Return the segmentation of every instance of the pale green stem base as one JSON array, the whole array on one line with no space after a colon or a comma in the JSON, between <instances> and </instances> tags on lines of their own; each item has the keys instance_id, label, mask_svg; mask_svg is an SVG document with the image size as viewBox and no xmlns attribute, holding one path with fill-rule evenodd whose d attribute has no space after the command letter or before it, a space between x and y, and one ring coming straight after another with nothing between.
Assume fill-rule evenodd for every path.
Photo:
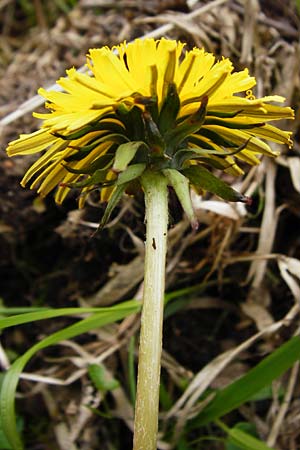
<instances>
[{"instance_id":1,"label":"pale green stem base","mask_svg":"<svg viewBox=\"0 0 300 450\"><path fill-rule=\"evenodd\" d=\"M137 391L135 411L134 436L133 450L156 450L158 422L160 375L162 343L162 329L165 282L165 265L167 245L168 203L167 180L162 175L148 171L142 177L142 184L145 194L146 218L146 233L145 266L143 304L141 323Z\"/></svg>"}]
</instances>

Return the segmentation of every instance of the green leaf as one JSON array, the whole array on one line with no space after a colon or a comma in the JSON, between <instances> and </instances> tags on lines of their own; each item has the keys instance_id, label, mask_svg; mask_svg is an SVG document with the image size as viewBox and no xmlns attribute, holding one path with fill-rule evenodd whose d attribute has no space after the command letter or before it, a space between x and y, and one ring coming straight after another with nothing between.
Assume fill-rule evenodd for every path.
<instances>
[{"instance_id":1,"label":"green leaf","mask_svg":"<svg viewBox=\"0 0 300 450\"><path fill-rule=\"evenodd\" d=\"M172 407L174 402L172 397L169 392L162 379L161 379L160 383L159 400L161 406L164 411L168 410Z\"/></svg>"},{"instance_id":2,"label":"green leaf","mask_svg":"<svg viewBox=\"0 0 300 450\"><path fill-rule=\"evenodd\" d=\"M2 429L1 416L0 418L0 449L3 450L13 450L13 448L8 441L4 432L3 427ZM24 425L24 421L22 417L21 416L17 416L16 421L16 426L18 433L21 433L23 431Z\"/></svg>"},{"instance_id":3,"label":"green leaf","mask_svg":"<svg viewBox=\"0 0 300 450\"><path fill-rule=\"evenodd\" d=\"M13 450L13 448L9 443L3 431L1 425L1 421L0 424L0 449L3 450Z\"/></svg>"},{"instance_id":4,"label":"green leaf","mask_svg":"<svg viewBox=\"0 0 300 450\"><path fill-rule=\"evenodd\" d=\"M210 166L210 167L215 169L224 171L230 168L232 164L230 164L225 160L223 158L213 155L212 155L208 157L201 157L201 161L202 163Z\"/></svg>"},{"instance_id":5,"label":"green leaf","mask_svg":"<svg viewBox=\"0 0 300 450\"><path fill-rule=\"evenodd\" d=\"M135 358L135 335L132 335L129 342L128 353L128 382L129 388L130 398L132 405L134 405L136 400L136 379Z\"/></svg>"},{"instance_id":6,"label":"green leaf","mask_svg":"<svg viewBox=\"0 0 300 450\"><path fill-rule=\"evenodd\" d=\"M262 389L253 395L250 400L251 402L255 402L259 401L268 400L272 399L274 395L274 392L271 385L267 386L266 386ZM283 399L284 395L284 389L281 385L276 393L277 397L280 401Z\"/></svg>"},{"instance_id":7,"label":"green leaf","mask_svg":"<svg viewBox=\"0 0 300 450\"><path fill-rule=\"evenodd\" d=\"M178 198L193 228L197 229L198 223L193 208L190 195L190 187L188 178L187 178L178 171L174 169L164 169L163 173L168 180L168 184L173 187Z\"/></svg>"},{"instance_id":8,"label":"green leaf","mask_svg":"<svg viewBox=\"0 0 300 450\"><path fill-rule=\"evenodd\" d=\"M228 438L229 436L228 442L234 445L236 450L275 450L268 446L260 440L240 429L236 428L233 428L228 431ZM228 446L226 450L229 450Z\"/></svg>"},{"instance_id":9,"label":"green leaf","mask_svg":"<svg viewBox=\"0 0 300 450\"><path fill-rule=\"evenodd\" d=\"M169 154L173 154L175 149L189 136L199 131L203 124L205 119L206 114L206 110L208 99L207 97L203 97L199 109L193 115L189 116L184 120L177 124L175 128L170 130L169 132L166 132L164 137L167 144L167 150Z\"/></svg>"},{"instance_id":10,"label":"green leaf","mask_svg":"<svg viewBox=\"0 0 300 450\"><path fill-rule=\"evenodd\" d=\"M146 167L146 163L140 163L138 164L133 164L129 166L128 167L125 171L119 174L116 184L117 186L122 185L125 183L128 184L128 183L142 175Z\"/></svg>"},{"instance_id":11,"label":"green leaf","mask_svg":"<svg viewBox=\"0 0 300 450\"><path fill-rule=\"evenodd\" d=\"M86 150L86 148L82 147L83 148L74 149L75 153L65 158L63 162L68 163L76 161L81 161L85 158L87 157L91 150ZM116 149L118 145L114 143L110 143L110 145L107 151L110 153L114 154Z\"/></svg>"},{"instance_id":12,"label":"green leaf","mask_svg":"<svg viewBox=\"0 0 300 450\"><path fill-rule=\"evenodd\" d=\"M215 111L211 111L209 108L207 111L207 116L210 116L222 118L233 118L237 116L238 115L244 111L242 110L240 110L229 113L230 112Z\"/></svg>"},{"instance_id":13,"label":"green leaf","mask_svg":"<svg viewBox=\"0 0 300 450\"><path fill-rule=\"evenodd\" d=\"M14 450L23 450L23 446L17 431L14 402L15 394L20 375L28 361L39 351L66 339L69 339L87 332L93 329L98 328L110 323L113 323L139 311L140 305L135 301L130 301L112 307L107 311L93 314L91 317L84 319L45 338L33 346L23 355L15 361L5 375L1 390L0 401L0 414L2 426L7 439Z\"/></svg>"},{"instance_id":14,"label":"green leaf","mask_svg":"<svg viewBox=\"0 0 300 450\"><path fill-rule=\"evenodd\" d=\"M203 189L220 197L225 200L233 202L247 202L248 198L244 196L232 188L226 183L222 179L218 178L214 175L208 170L202 166L198 165L195 165L181 171L190 181L194 185L198 188Z\"/></svg>"},{"instance_id":15,"label":"green leaf","mask_svg":"<svg viewBox=\"0 0 300 450\"><path fill-rule=\"evenodd\" d=\"M257 435L256 430L253 424L246 422L242 422L238 423L231 429L226 425L219 420L217 420L216 423L218 425L226 432L228 436L226 442L225 449L228 450L274 450L267 446L265 443L258 439Z\"/></svg>"},{"instance_id":16,"label":"green leaf","mask_svg":"<svg viewBox=\"0 0 300 450\"><path fill-rule=\"evenodd\" d=\"M177 151L174 155L171 163L173 168L182 169L182 168L186 160L194 160L199 159L203 162L207 163L211 166L223 170L230 165L227 161L222 161L222 159L236 154L240 152L240 148L235 149L234 151L230 152L219 150L215 150L204 148L190 147L192 148L184 148ZM216 156L217 160L221 160L222 164L216 163Z\"/></svg>"},{"instance_id":17,"label":"green leaf","mask_svg":"<svg viewBox=\"0 0 300 450\"><path fill-rule=\"evenodd\" d=\"M280 376L292 366L300 357L300 336L295 336L267 357L254 368L250 370L247 374L217 393L213 400L207 406L198 416L195 420L198 425L206 424L220 417L237 408L253 397L256 393L260 391L266 386L270 385L272 381Z\"/></svg>"},{"instance_id":18,"label":"green leaf","mask_svg":"<svg viewBox=\"0 0 300 450\"><path fill-rule=\"evenodd\" d=\"M78 130L77 131L64 135L57 132L53 132L52 134L57 137L64 140L75 140L80 138L89 133L93 132L95 129L95 127L91 124L89 124Z\"/></svg>"},{"instance_id":19,"label":"green leaf","mask_svg":"<svg viewBox=\"0 0 300 450\"><path fill-rule=\"evenodd\" d=\"M82 128L81 129L71 133L64 135L55 132L53 135L58 137L64 140L75 140L86 135L87 134L96 131L105 131L110 132L114 131L115 132L120 133L124 132L124 128L120 125L113 121L106 120L102 120L99 124L99 122L95 122L87 125Z\"/></svg>"},{"instance_id":20,"label":"green leaf","mask_svg":"<svg viewBox=\"0 0 300 450\"><path fill-rule=\"evenodd\" d=\"M145 131L144 122L142 117L143 113L140 107L136 106L132 107L132 106L129 107L123 104L119 104L117 111L117 113L119 116L126 129L126 135L130 141L139 141L144 139Z\"/></svg>"},{"instance_id":21,"label":"green leaf","mask_svg":"<svg viewBox=\"0 0 300 450\"><path fill-rule=\"evenodd\" d=\"M46 307L31 307L33 306L27 307L6 307L2 306L4 307L0 307L0 315L7 315L22 314L30 312L43 311L50 309Z\"/></svg>"},{"instance_id":22,"label":"green leaf","mask_svg":"<svg viewBox=\"0 0 300 450\"><path fill-rule=\"evenodd\" d=\"M111 185L115 183L115 180L107 181L107 174L108 170L109 169L105 168L103 169L99 169L97 170L90 176L85 177L82 181L80 181L72 183L63 183L59 184L62 186L66 186L72 188L81 188L89 186L99 185L103 185L104 184L106 186Z\"/></svg>"},{"instance_id":23,"label":"green leaf","mask_svg":"<svg viewBox=\"0 0 300 450\"><path fill-rule=\"evenodd\" d=\"M96 148L103 143L108 142L112 148L115 144L119 145L128 139L122 134L112 134L110 132L103 134L99 137L94 137L89 144L79 147L74 145L74 149L78 153L73 154L65 159L66 162L79 161L83 159Z\"/></svg>"},{"instance_id":24,"label":"green leaf","mask_svg":"<svg viewBox=\"0 0 300 450\"><path fill-rule=\"evenodd\" d=\"M255 426L252 423L248 422L239 422L235 424L233 428L241 430L248 434L257 438L257 434ZM225 446L225 450L241 450L239 446L234 443L230 438L229 435L226 440ZM224 423L217 419L216 424L219 425L228 435L228 433L230 429Z\"/></svg>"},{"instance_id":25,"label":"green leaf","mask_svg":"<svg viewBox=\"0 0 300 450\"><path fill-rule=\"evenodd\" d=\"M121 199L122 196L127 187L128 183L124 183L116 186L115 187L109 200L102 218L99 227L100 230L105 226L109 219L114 209L117 205Z\"/></svg>"},{"instance_id":26,"label":"green leaf","mask_svg":"<svg viewBox=\"0 0 300 450\"><path fill-rule=\"evenodd\" d=\"M263 122L252 123L238 122L233 122L229 120L224 120L216 118L210 117L206 117L204 124L205 125L217 125L222 126L227 128L238 129L251 129L255 127L261 127L265 125L265 123Z\"/></svg>"},{"instance_id":27,"label":"green leaf","mask_svg":"<svg viewBox=\"0 0 300 450\"><path fill-rule=\"evenodd\" d=\"M203 127L201 129L201 135L207 138L216 144L226 148L234 148L239 146L231 140L225 138L218 133L210 129L205 129L207 128Z\"/></svg>"},{"instance_id":28,"label":"green leaf","mask_svg":"<svg viewBox=\"0 0 300 450\"><path fill-rule=\"evenodd\" d=\"M143 117L145 125L145 131L147 139L147 141L152 151L158 153L163 154L163 152L165 148L165 142L159 129L156 123L148 110L146 110L143 115Z\"/></svg>"},{"instance_id":29,"label":"green leaf","mask_svg":"<svg viewBox=\"0 0 300 450\"><path fill-rule=\"evenodd\" d=\"M126 170L128 166L135 156L137 152L142 146L146 146L146 144L142 141L138 141L134 142L129 142L122 144L117 148L114 161L113 170L117 172L122 172Z\"/></svg>"},{"instance_id":30,"label":"green leaf","mask_svg":"<svg viewBox=\"0 0 300 450\"><path fill-rule=\"evenodd\" d=\"M176 152L173 157L171 161L172 168L179 170L182 169L183 165L184 165L185 161L197 158L197 156L193 150L188 148L184 148L186 149L181 149ZM204 155L206 154L206 150L202 150L202 151Z\"/></svg>"},{"instance_id":31,"label":"green leaf","mask_svg":"<svg viewBox=\"0 0 300 450\"><path fill-rule=\"evenodd\" d=\"M176 120L178 113L180 109L180 100L177 91L175 83L169 83L167 95L161 108L161 111L159 116L158 125L160 132L163 134L168 130L173 127L174 123Z\"/></svg>"},{"instance_id":32,"label":"green leaf","mask_svg":"<svg viewBox=\"0 0 300 450\"><path fill-rule=\"evenodd\" d=\"M8 317L0 319L0 330L2 330L14 326L32 322L42 320L65 316L74 316L83 314L94 313L103 313L112 311L110 307L100 307L96 308L82 307L76 308L67 308L45 309L44 307L42 311L36 311L15 315Z\"/></svg>"},{"instance_id":33,"label":"green leaf","mask_svg":"<svg viewBox=\"0 0 300 450\"><path fill-rule=\"evenodd\" d=\"M104 392L110 391L119 387L120 385L118 381L114 378L109 376L103 365L95 364L91 364L88 368L88 374L91 380L95 386L99 391Z\"/></svg>"},{"instance_id":34,"label":"green leaf","mask_svg":"<svg viewBox=\"0 0 300 450\"><path fill-rule=\"evenodd\" d=\"M184 148L177 151L174 155L171 163L173 168L177 168L178 171L184 167L184 163L188 160L194 160L199 159L204 160L209 159L209 155L215 156L213 155L218 154L220 153L216 151L203 148L198 148L195 147L191 148Z\"/></svg>"},{"instance_id":35,"label":"green leaf","mask_svg":"<svg viewBox=\"0 0 300 450\"><path fill-rule=\"evenodd\" d=\"M87 174L92 175L95 171L100 170L108 169L111 165L112 161L114 157L114 154L110 153L106 153L98 158L92 163L79 169L75 169L69 166L65 165L64 164L65 169L71 173L78 174Z\"/></svg>"}]
</instances>

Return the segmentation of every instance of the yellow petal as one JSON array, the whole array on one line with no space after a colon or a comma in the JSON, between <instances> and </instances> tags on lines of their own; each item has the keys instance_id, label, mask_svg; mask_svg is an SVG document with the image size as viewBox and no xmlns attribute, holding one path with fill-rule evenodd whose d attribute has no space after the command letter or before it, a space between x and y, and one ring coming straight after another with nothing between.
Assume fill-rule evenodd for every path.
<instances>
[{"instance_id":1,"label":"yellow petal","mask_svg":"<svg viewBox=\"0 0 300 450\"><path fill-rule=\"evenodd\" d=\"M186 97L186 93L194 90L195 84L199 82L211 69L215 61L215 57L211 53L207 53L202 49L194 48L194 49L186 53L184 58L178 69L177 73L175 77L175 81L182 99Z\"/></svg>"},{"instance_id":2,"label":"yellow petal","mask_svg":"<svg viewBox=\"0 0 300 450\"><path fill-rule=\"evenodd\" d=\"M272 150L268 144L251 135L251 134L243 130L236 130L223 127L216 125L206 125L202 128L212 131L216 133L221 137L223 137L228 140L239 146L243 145L249 140L246 148L251 151L268 155L269 156L276 156L279 154ZM239 157L239 153L235 156Z\"/></svg>"},{"instance_id":3,"label":"yellow petal","mask_svg":"<svg viewBox=\"0 0 300 450\"><path fill-rule=\"evenodd\" d=\"M18 139L9 143L7 150L8 156L22 155L33 154L41 151L58 141L58 138L50 134L48 130L41 129L31 134L21 134Z\"/></svg>"},{"instance_id":4,"label":"yellow petal","mask_svg":"<svg viewBox=\"0 0 300 450\"><path fill-rule=\"evenodd\" d=\"M40 171L43 167L47 167L50 162L56 154L62 150L63 150L68 146L68 142L66 142L59 140L27 170L22 180L22 186L25 186L32 177Z\"/></svg>"}]
</instances>

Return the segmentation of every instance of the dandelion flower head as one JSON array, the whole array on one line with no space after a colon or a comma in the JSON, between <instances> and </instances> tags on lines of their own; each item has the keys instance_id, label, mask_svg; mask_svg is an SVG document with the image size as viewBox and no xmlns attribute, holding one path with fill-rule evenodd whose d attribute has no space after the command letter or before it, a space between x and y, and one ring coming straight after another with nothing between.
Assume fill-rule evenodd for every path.
<instances>
[{"instance_id":1,"label":"dandelion flower head","mask_svg":"<svg viewBox=\"0 0 300 450\"><path fill-rule=\"evenodd\" d=\"M123 43L112 48L105 47L90 50L87 56L88 73L81 73L72 68L67 71L67 77L61 78L57 82L64 92L39 90L39 94L46 99L47 113L34 113L42 122L39 131L24 135L9 144L7 151L9 156L42 153L26 173L22 181L23 186L28 183L43 196L56 189L55 198L58 203L62 202L73 187L78 188L80 207L90 191L99 189L102 202L139 184L139 180L145 170L160 171L168 177L170 185L175 184L179 177L186 182L208 190L211 184L210 169L214 168L236 175L243 174L239 161L254 165L260 163L260 155L277 156L266 140L291 146L291 135L268 122L293 118L293 109L281 105L285 99L277 95L255 98L251 90L256 84L254 77L250 76L247 69L235 72L231 62L227 57L217 61L214 55L198 48L188 51L183 43L162 38L158 40L150 39L137 39L131 43Z\"/></svg>"}]
</instances>

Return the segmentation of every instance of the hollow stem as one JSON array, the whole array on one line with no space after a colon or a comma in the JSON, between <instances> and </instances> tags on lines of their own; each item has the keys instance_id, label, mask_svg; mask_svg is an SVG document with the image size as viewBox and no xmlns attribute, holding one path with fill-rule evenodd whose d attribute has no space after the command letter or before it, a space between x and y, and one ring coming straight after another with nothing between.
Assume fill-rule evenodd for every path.
<instances>
[{"instance_id":1,"label":"hollow stem","mask_svg":"<svg viewBox=\"0 0 300 450\"><path fill-rule=\"evenodd\" d=\"M156 450L158 423L160 377L162 342L162 330L165 282L165 266L167 242L168 205L167 180L163 175L149 171L142 175L142 185L144 190L145 200L146 239L143 306L142 311L138 369L137 392L136 397L133 450Z\"/></svg>"}]
</instances>

